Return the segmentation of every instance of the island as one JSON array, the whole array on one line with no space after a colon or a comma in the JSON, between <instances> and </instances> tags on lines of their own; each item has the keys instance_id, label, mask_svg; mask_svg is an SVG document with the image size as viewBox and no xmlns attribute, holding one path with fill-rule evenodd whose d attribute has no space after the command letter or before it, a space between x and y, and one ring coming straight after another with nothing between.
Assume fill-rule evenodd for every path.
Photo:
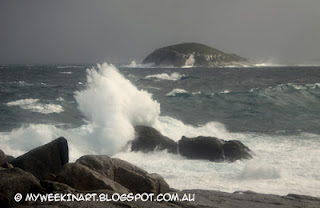
<instances>
[{"instance_id":1,"label":"island","mask_svg":"<svg viewBox=\"0 0 320 208\"><path fill-rule=\"evenodd\" d=\"M142 63L145 64L152 64L156 66L162 66L185 67L199 66L202 67L209 67L240 66L251 65L252 63L246 58L241 57L235 54L229 54L209 46L197 43L183 43L181 44L173 45L157 49L145 58Z\"/></svg>"}]
</instances>

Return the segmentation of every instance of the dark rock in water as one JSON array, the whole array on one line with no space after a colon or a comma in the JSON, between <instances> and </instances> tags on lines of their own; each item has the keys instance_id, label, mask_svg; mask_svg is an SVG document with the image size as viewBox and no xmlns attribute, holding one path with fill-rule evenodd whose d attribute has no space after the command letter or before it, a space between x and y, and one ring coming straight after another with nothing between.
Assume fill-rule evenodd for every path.
<instances>
[{"instance_id":1,"label":"dark rock in water","mask_svg":"<svg viewBox=\"0 0 320 208\"><path fill-rule=\"evenodd\" d=\"M251 150L239 141L234 140L230 141L226 141L213 137L205 137L201 136L193 138L188 138L183 136L178 142L179 152L181 155L191 159L204 159L212 161L217 161L217 162L226 160L232 162L236 160L243 159L247 159L251 158Z\"/></svg>"},{"instance_id":2,"label":"dark rock in water","mask_svg":"<svg viewBox=\"0 0 320 208\"><path fill-rule=\"evenodd\" d=\"M158 131L155 129L151 127L145 126L135 126L135 134L136 132L135 138L132 142L131 149L133 151L141 151L145 153L150 152L156 150L168 150L169 153L173 153L176 154L177 152L177 143L169 138L164 136Z\"/></svg>"},{"instance_id":3,"label":"dark rock in water","mask_svg":"<svg viewBox=\"0 0 320 208\"><path fill-rule=\"evenodd\" d=\"M223 148L224 142L221 140L217 138L213 137L205 137L201 136L194 138L188 138L184 136L178 142L179 152L181 155L191 159L206 159L212 161L220 161L224 160Z\"/></svg>"},{"instance_id":4,"label":"dark rock in water","mask_svg":"<svg viewBox=\"0 0 320 208\"><path fill-rule=\"evenodd\" d=\"M12 168L8 169L4 169L0 170L0 207L10 207L19 204L14 201L14 197L17 193L21 193L23 197L25 197L27 193L42 193L42 188L40 184L39 180L30 173L24 171L19 168ZM19 202L23 204L23 201Z\"/></svg>"},{"instance_id":5,"label":"dark rock in water","mask_svg":"<svg viewBox=\"0 0 320 208\"><path fill-rule=\"evenodd\" d=\"M61 169L63 165L67 163L69 159L68 154L68 148L67 139L61 137L47 144L34 149L19 157L13 160L12 163L15 167L18 167L24 170L32 173L33 175L42 180L46 179L51 173L55 174Z\"/></svg>"},{"instance_id":6,"label":"dark rock in water","mask_svg":"<svg viewBox=\"0 0 320 208\"><path fill-rule=\"evenodd\" d=\"M120 193L127 193L130 191L124 187L116 182L107 177L104 176L93 170L92 170L85 166L79 163L69 163L64 165L61 171L57 174L57 178L56 180L61 183L67 184L73 188L80 190L94 190L105 189L114 191Z\"/></svg>"},{"instance_id":7,"label":"dark rock in water","mask_svg":"<svg viewBox=\"0 0 320 208\"><path fill-rule=\"evenodd\" d=\"M231 162L233 162L239 159L248 159L252 158L252 154L251 156L252 151L246 146L241 142L236 140L232 140L228 141L225 141L223 148L224 152L225 159Z\"/></svg>"},{"instance_id":8,"label":"dark rock in water","mask_svg":"<svg viewBox=\"0 0 320 208\"><path fill-rule=\"evenodd\" d=\"M151 63L157 66L173 66L177 67L188 66L217 66L236 65L241 66L251 64L248 59L239 56L235 54L229 54L208 46L202 44L194 43L181 43L183 44L173 45L161 48L154 51L143 60L142 64L149 64Z\"/></svg>"}]
</instances>

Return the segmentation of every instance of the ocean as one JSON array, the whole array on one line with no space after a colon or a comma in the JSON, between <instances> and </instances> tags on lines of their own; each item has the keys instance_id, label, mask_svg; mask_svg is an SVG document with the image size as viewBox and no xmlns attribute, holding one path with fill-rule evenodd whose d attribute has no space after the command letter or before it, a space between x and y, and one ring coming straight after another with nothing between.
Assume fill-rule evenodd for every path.
<instances>
[{"instance_id":1,"label":"ocean","mask_svg":"<svg viewBox=\"0 0 320 208\"><path fill-rule=\"evenodd\" d=\"M104 63L100 65L0 65L0 147L6 154L17 156L61 136L68 139L70 161L74 161L81 156L87 154L104 154L126 160L148 171L162 175L171 187L179 189L206 189L233 192L239 190L251 190L256 192L286 195L292 193L320 196L320 66L280 66L205 68L161 68L139 65L134 67L128 66L115 66ZM214 136L227 140L238 139L256 153L253 159L229 163L225 162L217 163L201 160L189 160L181 156L161 151L146 154L138 152L131 152L127 144L134 136L133 125L153 126L163 134L177 141L183 136Z\"/></svg>"}]
</instances>

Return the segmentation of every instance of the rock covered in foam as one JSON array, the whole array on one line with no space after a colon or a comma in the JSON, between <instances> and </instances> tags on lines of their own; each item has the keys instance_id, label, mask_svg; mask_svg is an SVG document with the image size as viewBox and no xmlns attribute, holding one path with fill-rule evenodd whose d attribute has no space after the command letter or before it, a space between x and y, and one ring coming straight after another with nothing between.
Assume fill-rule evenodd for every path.
<instances>
[{"instance_id":1,"label":"rock covered in foam","mask_svg":"<svg viewBox=\"0 0 320 208\"><path fill-rule=\"evenodd\" d=\"M252 158L252 152L249 148L239 141L235 140L227 141L222 140L215 137L205 137L201 136L193 138L188 138L183 136L178 142L179 152L181 155L191 159L204 159L217 162L222 161L228 161L232 162L243 159L248 159Z\"/></svg>"},{"instance_id":2,"label":"rock covered in foam","mask_svg":"<svg viewBox=\"0 0 320 208\"><path fill-rule=\"evenodd\" d=\"M51 174L55 174L61 169L64 164L68 163L69 159L68 152L68 148L67 139L61 137L47 144L34 149L15 159L11 163L16 167L18 167L24 170L32 173L33 175L42 180L48 178Z\"/></svg>"},{"instance_id":3,"label":"rock covered in foam","mask_svg":"<svg viewBox=\"0 0 320 208\"><path fill-rule=\"evenodd\" d=\"M155 129L151 127L145 126L135 126L135 138L132 142L131 146L131 150L134 151L150 152L156 150L168 150L169 153L177 153L177 143L169 138L164 136L158 131Z\"/></svg>"}]
</instances>

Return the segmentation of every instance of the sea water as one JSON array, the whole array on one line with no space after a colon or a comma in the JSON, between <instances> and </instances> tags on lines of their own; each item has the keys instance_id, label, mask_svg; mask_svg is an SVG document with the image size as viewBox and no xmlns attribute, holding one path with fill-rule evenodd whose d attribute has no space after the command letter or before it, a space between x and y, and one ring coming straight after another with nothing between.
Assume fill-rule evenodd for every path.
<instances>
[{"instance_id":1,"label":"sea water","mask_svg":"<svg viewBox=\"0 0 320 208\"><path fill-rule=\"evenodd\" d=\"M320 67L295 66L226 68L160 68L134 64L124 67L117 67L105 63L100 65L0 65L0 147L6 154L17 156L61 136L68 138L71 162L86 154L105 154L126 160L147 170L162 175L171 186L178 189L208 189L232 192L239 190L250 190L263 193L284 194L293 193L320 196ZM149 153L131 152L126 144L134 138L134 125L152 126L164 134L177 142L182 136L214 136L227 140L235 139L241 141L256 153L253 159L229 163L225 162L215 163L204 160L189 160L179 155L170 154L165 151Z\"/></svg>"}]
</instances>

